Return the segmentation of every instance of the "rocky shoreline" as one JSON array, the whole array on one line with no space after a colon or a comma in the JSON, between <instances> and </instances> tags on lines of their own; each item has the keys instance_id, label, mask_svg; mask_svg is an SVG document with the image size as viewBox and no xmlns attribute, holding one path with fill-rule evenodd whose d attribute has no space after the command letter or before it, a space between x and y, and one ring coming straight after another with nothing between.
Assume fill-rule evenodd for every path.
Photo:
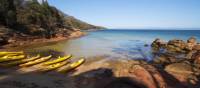
<instances>
[{"instance_id":1,"label":"rocky shoreline","mask_svg":"<svg viewBox=\"0 0 200 88\"><path fill-rule=\"evenodd\" d=\"M79 88L199 88L200 84L200 55L199 42L198 44L196 38L192 37L186 41L174 39L167 42L162 41L161 39L156 39L152 44L152 51L156 58L152 61L138 60L121 60L123 59L107 60L103 59L99 61L96 61L90 64L87 64L79 68L77 75L82 79L78 78L80 85L84 85L84 87L76 87Z\"/></svg>"},{"instance_id":2,"label":"rocky shoreline","mask_svg":"<svg viewBox=\"0 0 200 88\"><path fill-rule=\"evenodd\" d=\"M155 58L152 61L123 59L118 58L112 59L106 59L110 56L100 56L88 58L87 59L86 63L81 66L74 71L67 74L59 74L52 72L43 74L37 73L26 72L26 74L20 75L19 71L14 71L13 73L18 75L11 75L11 77L3 78L5 79L0 78L0 85L7 88L11 87L13 88L17 88L20 86L20 88L25 88L30 85L30 88L34 88L36 86L39 88L199 88L200 84L200 53L199 44L196 39L197 38L192 37L185 41L176 39L165 42L160 39L156 39L152 44L152 51ZM26 82L22 81L28 77L32 77L34 79L30 79ZM48 84L38 82L37 80L41 80L43 82L47 82L53 85L46 85ZM4 73L9 76L9 73ZM17 85L22 83L23 85ZM75 35L77 34L72 34Z\"/></svg>"},{"instance_id":3,"label":"rocky shoreline","mask_svg":"<svg viewBox=\"0 0 200 88\"><path fill-rule=\"evenodd\" d=\"M49 39L45 38L42 38L30 36L26 36L26 38L19 38L22 36L14 37L10 37L9 39L7 38L1 38L0 36L0 44L1 42L0 49L4 50L2 49L8 49L16 47L25 46L27 46L35 44L47 43L56 42L62 41L75 38L78 38L86 35L86 33L84 32L79 31L81 30L77 30L72 32L71 32L67 34L66 35L62 33L62 34L56 36Z\"/></svg>"}]
</instances>

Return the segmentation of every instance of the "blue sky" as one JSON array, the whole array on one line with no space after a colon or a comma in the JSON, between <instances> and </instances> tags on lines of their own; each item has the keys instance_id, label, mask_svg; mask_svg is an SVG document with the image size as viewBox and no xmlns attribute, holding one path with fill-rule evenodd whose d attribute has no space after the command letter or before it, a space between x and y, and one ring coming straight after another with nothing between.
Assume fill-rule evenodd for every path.
<instances>
[{"instance_id":1,"label":"blue sky","mask_svg":"<svg viewBox=\"0 0 200 88\"><path fill-rule=\"evenodd\" d=\"M48 0L49 3L62 11L79 19L84 21L95 25L104 26L110 28L200 28L200 0Z\"/></svg>"}]
</instances>

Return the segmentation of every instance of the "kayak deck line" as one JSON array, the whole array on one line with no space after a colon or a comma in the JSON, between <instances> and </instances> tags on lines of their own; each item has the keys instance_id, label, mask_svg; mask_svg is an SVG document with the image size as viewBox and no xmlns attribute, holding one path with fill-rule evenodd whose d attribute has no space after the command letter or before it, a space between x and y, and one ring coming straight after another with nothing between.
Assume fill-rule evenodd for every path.
<instances>
[{"instance_id":1,"label":"kayak deck line","mask_svg":"<svg viewBox=\"0 0 200 88\"><path fill-rule=\"evenodd\" d=\"M57 59L46 62L41 65L50 65L54 64L68 60L72 57L72 55L68 55L63 57L58 57Z\"/></svg>"},{"instance_id":2,"label":"kayak deck line","mask_svg":"<svg viewBox=\"0 0 200 88\"><path fill-rule=\"evenodd\" d=\"M2 64L0 64L0 66L5 67L9 67L14 66L25 63L31 61L35 60L41 57L40 56L39 54L36 56L35 56L25 59L15 61Z\"/></svg>"}]
</instances>

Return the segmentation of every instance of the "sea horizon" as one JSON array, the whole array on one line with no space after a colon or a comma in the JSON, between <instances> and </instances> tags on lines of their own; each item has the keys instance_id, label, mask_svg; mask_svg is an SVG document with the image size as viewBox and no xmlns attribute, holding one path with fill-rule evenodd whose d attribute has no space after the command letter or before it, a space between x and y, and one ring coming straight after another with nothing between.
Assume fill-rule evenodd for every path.
<instances>
[{"instance_id":1,"label":"sea horizon","mask_svg":"<svg viewBox=\"0 0 200 88\"><path fill-rule=\"evenodd\" d=\"M148 30L146 31L151 30L161 30L165 31L166 30L176 30L174 31L179 30L187 30L185 31L189 30L187 31L194 30L199 30L200 32L200 28L108 28L104 29L101 30L105 30Z\"/></svg>"}]
</instances>

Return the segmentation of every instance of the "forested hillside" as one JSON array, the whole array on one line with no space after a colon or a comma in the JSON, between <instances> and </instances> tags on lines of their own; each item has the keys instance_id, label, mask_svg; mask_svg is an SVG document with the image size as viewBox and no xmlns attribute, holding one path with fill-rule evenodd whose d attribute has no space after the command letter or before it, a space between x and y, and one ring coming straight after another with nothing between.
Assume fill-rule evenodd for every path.
<instances>
[{"instance_id":1,"label":"forested hillside","mask_svg":"<svg viewBox=\"0 0 200 88\"><path fill-rule=\"evenodd\" d=\"M67 16L60 11L56 8L48 4L47 0L43 0L40 4L37 0L0 0L0 41L6 40L9 38L15 37L28 38L27 36L31 37L44 38L50 38L55 37L59 35L63 35L66 36L72 32L76 29L84 30L88 29L101 28L81 21L71 16Z\"/></svg>"}]
</instances>

